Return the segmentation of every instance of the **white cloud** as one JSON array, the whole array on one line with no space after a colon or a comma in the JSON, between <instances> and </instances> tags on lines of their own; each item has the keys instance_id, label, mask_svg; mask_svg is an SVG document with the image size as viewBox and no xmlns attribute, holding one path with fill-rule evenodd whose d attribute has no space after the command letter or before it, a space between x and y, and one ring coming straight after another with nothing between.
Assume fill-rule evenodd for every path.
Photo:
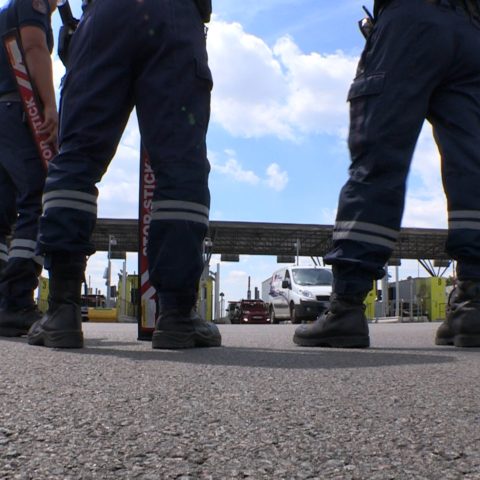
<instances>
[{"instance_id":1,"label":"white cloud","mask_svg":"<svg viewBox=\"0 0 480 480\"><path fill-rule=\"evenodd\" d=\"M431 127L427 122L425 124L418 141L412 163L411 170L419 184L416 188L409 188L406 201L405 213L402 224L409 227L428 228L446 228L447 224L446 201L441 180L440 158L438 150L433 139Z\"/></svg>"},{"instance_id":2,"label":"white cloud","mask_svg":"<svg viewBox=\"0 0 480 480\"><path fill-rule=\"evenodd\" d=\"M273 163L269 165L266 172L267 176L266 184L271 188L277 191L282 191L286 186L288 182L288 175L286 171L281 171L280 167L277 163Z\"/></svg>"},{"instance_id":3,"label":"white cloud","mask_svg":"<svg viewBox=\"0 0 480 480\"><path fill-rule=\"evenodd\" d=\"M340 51L333 54L323 55L318 53L304 54L290 37L281 37L272 48L263 40L245 32L240 24L215 20L210 27L208 45L210 62L215 84L212 97L212 121L219 123L232 135L243 137L259 137L271 135L284 139L297 140L303 135L323 133L340 135L348 121L346 98L349 85L353 77L358 59L347 55Z\"/></svg>"},{"instance_id":4,"label":"white cloud","mask_svg":"<svg viewBox=\"0 0 480 480\"><path fill-rule=\"evenodd\" d=\"M411 228L446 228L446 203L444 197L437 196L420 198L410 194L407 198L405 214L402 222L403 226Z\"/></svg>"},{"instance_id":5,"label":"white cloud","mask_svg":"<svg viewBox=\"0 0 480 480\"><path fill-rule=\"evenodd\" d=\"M138 129L138 125L134 111L130 118L115 155L108 169L101 182L97 185L99 192L98 205L99 217L105 217L136 218L138 214L139 186L140 135Z\"/></svg>"},{"instance_id":6,"label":"white cloud","mask_svg":"<svg viewBox=\"0 0 480 480\"><path fill-rule=\"evenodd\" d=\"M210 160L212 171L219 173L241 183L247 183L251 185L258 185L261 179L251 170L244 170L240 162L235 157L235 152L231 150L227 150L223 153L227 154L227 159L223 164L216 160L216 154L210 154Z\"/></svg>"},{"instance_id":7,"label":"white cloud","mask_svg":"<svg viewBox=\"0 0 480 480\"><path fill-rule=\"evenodd\" d=\"M337 212L337 208L335 207L334 209L324 208L323 207L320 211L320 220L322 224L333 225L335 222L335 220Z\"/></svg>"},{"instance_id":8,"label":"white cloud","mask_svg":"<svg viewBox=\"0 0 480 480\"><path fill-rule=\"evenodd\" d=\"M222 163L215 152L209 152L210 161L213 172L226 176L240 183L246 183L255 186L263 184L276 191L282 191L286 186L288 182L288 172L280 170L282 169L277 163L273 163L268 166L265 173L266 177L262 180L254 171L244 169L242 165L236 157L236 152L231 149L225 149L224 154L228 157L226 161Z\"/></svg>"},{"instance_id":9,"label":"white cloud","mask_svg":"<svg viewBox=\"0 0 480 480\"><path fill-rule=\"evenodd\" d=\"M221 10L222 11L229 12L234 15L248 14L248 16L253 17L261 12L263 12L276 9L281 6L290 4L297 5L299 0L263 0L260 2L257 0L243 0L241 3L237 0L222 0L219 5L215 5L215 11Z\"/></svg>"},{"instance_id":10,"label":"white cloud","mask_svg":"<svg viewBox=\"0 0 480 480\"><path fill-rule=\"evenodd\" d=\"M348 121L348 110L346 100L347 91L354 75L357 62L357 58L349 57L342 52L326 55L322 55L318 53L303 54L291 38L283 37L275 44L274 53L280 60L287 70L286 79L288 83L290 92L287 106L289 111L288 120L292 127L297 129L304 133L323 133L338 134Z\"/></svg>"},{"instance_id":11,"label":"white cloud","mask_svg":"<svg viewBox=\"0 0 480 480\"><path fill-rule=\"evenodd\" d=\"M120 144L134 149L138 152L140 148L141 140L140 133L138 127L138 123L136 115L136 111L137 110L133 109L128 122L123 136L121 140Z\"/></svg>"},{"instance_id":12,"label":"white cloud","mask_svg":"<svg viewBox=\"0 0 480 480\"><path fill-rule=\"evenodd\" d=\"M228 278L228 279L233 280L243 279L248 277L248 275L245 271L237 270L233 270L229 273Z\"/></svg>"},{"instance_id":13,"label":"white cloud","mask_svg":"<svg viewBox=\"0 0 480 480\"><path fill-rule=\"evenodd\" d=\"M433 138L432 127L428 122L425 122L417 143L412 163L412 172L419 177L428 188L428 191L435 190L435 193L443 193L443 188L441 184L441 179L440 158L438 149Z\"/></svg>"}]
</instances>

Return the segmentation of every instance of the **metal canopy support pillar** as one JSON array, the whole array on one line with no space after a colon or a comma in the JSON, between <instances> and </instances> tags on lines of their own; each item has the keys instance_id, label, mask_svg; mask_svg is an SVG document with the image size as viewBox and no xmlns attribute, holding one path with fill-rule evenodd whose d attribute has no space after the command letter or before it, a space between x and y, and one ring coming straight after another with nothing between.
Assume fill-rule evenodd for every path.
<instances>
[{"instance_id":1,"label":"metal canopy support pillar","mask_svg":"<svg viewBox=\"0 0 480 480\"><path fill-rule=\"evenodd\" d=\"M127 279L126 262L126 258L123 262L122 275L122 296L123 300L121 304L121 314L126 316L127 314Z\"/></svg>"},{"instance_id":2,"label":"metal canopy support pillar","mask_svg":"<svg viewBox=\"0 0 480 480\"><path fill-rule=\"evenodd\" d=\"M300 245L300 240L298 237L296 241L294 244L294 245L296 249L296 264L298 267L299 263L299 259L301 244Z\"/></svg>"},{"instance_id":3,"label":"metal canopy support pillar","mask_svg":"<svg viewBox=\"0 0 480 480\"><path fill-rule=\"evenodd\" d=\"M221 264L217 263L217 267L215 275L215 319L220 319L222 315L221 311L220 296L220 265Z\"/></svg>"},{"instance_id":4,"label":"metal canopy support pillar","mask_svg":"<svg viewBox=\"0 0 480 480\"><path fill-rule=\"evenodd\" d=\"M106 287L107 285L106 300L106 306L107 308L111 308L111 261L112 251L111 247L116 245L117 243L115 236L111 234L109 234L108 247L108 257L107 276Z\"/></svg>"},{"instance_id":5,"label":"metal canopy support pillar","mask_svg":"<svg viewBox=\"0 0 480 480\"><path fill-rule=\"evenodd\" d=\"M397 264L395 267L395 315L398 319L400 316L400 308L399 287L399 267Z\"/></svg>"},{"instance_id":6,"label":"metal canopy support pillar","mask_svg":"<svg viewBox=\"0 0 480 480\"><path fill-rule=\"evenodd\" d=\"M388 315L388 303L389 299L388 290L388 262L385 266L385 272L386 272L383 278L382 279L382 317L387 317Z\"/></svg>"},{"instance_id":7,"label":"metal canopy support pillar","mask_svg":"<svg viewBox=\"0 0 480 480\"><path fill-rule=\"evenodd\" d=\"M200 281L200 290L199 307L198 305L199 312L202 318L207 319L207 286L209 274L209 265L210 264L206 263L203 270Z\"/></svg>"}]
</instances>

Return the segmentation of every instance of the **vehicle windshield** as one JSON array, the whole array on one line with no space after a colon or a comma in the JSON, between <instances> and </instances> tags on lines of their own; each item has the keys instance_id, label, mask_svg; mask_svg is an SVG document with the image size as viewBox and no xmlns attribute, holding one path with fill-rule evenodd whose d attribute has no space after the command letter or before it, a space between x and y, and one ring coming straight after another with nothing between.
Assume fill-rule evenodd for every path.
<instances>
[{"instance_id":1,"label":"vehicle windshield","mask_svg":"<svg viewBox=\"0 0 480 480\"><path fill-rule=\"evenodd\" d=\"M298 285L305 286L328 286L332 285L332 275L331 271L324 269L304 269L298 268L292 270L294 282Z\"/></svg>"},{"instance_id":2,"label":"vehicle windshield","mask_svg":"<svg viewBox=\"0 0 480 480\"><path fill-rule=\"evenodd\" d=\"M264 302L242 302L242 309L250 311L254 310L258 311L262 311L266 309L266 307Z\"/></svg>"}]
</instances>

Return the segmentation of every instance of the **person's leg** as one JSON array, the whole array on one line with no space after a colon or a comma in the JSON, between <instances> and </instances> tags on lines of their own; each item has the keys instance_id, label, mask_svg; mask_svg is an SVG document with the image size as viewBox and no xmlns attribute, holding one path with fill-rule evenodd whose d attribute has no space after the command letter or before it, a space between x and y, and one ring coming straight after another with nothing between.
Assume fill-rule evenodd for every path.
<instances>
[{"instance_id":1,"label":"person's leg","mask_svg":"<svg viewBox=\"0 0 480 480\"><path fill-rule=\"evenodd\" d=\"M83 344L83 337L80 305L81 301L81 286L83 281L86 264L86 256L79 254L73 254L69 252L56 252L46 258L45 267L49 272L49 284L48 311L44 316L33 324L28 333L28 343L32 345L38 345L57 348L81 348Z\"/></svg>"},{"instance_id":2,"label":"person's leg","mask_svg":"<svg viewBox=\"0 0 480 480\"><path fill-rule=\"evenodd\" d=\"M363 53L358 72L349 92L350 110L350 125L349 144L351 159L349 178L340 194L337 216L333 234L333 248L325 257L325 263L332 265L334 280L330 311L311 325L302 325L295 331L294 342L300 345L310 346L367 347L369 343L368 326L363 302L374 281L384 275L384 267L393 250L400 231L404 202L407 176L416 141L428 110L429 98L452 55L454 44L452 37L444 33L446 17L436 6L415 0L405 0L401 2L392 1L380 15Z\"/></svg>"},{"instance_id":3,"label":"person's leg","mask_svg":"<svg viewBox=\"0 0 480 480\"><path fill-rule=\"evenodd\" d=\"M36 254L38 226L38 222L41 212L41 202L46 172L36 152L32 151L32 157L24 158L17 156L15 164L16 205L17 216L13 235L10 240L9 259L0 284L0 290L7 296L2 303L2 308L9 309L21 309L30 307L34 304L33 293L38 285L38 277L42 271L43 259Z\"/></svg>"},{"instance_id":4,"label":"person's leg","mask_svg":"<svg viewBox=\"0 0 480 480\"><path fill-rule=\"evenodd\" d=\"M442 156L442 173L445 192L447 197L449 228L446 248L451 257L457 261L457 291L451 298L446 320L442 324L437 331L435 341L439 345L454 345L460 347L480 347L480 192L478 186L480 182L480 131L477 126L480 115L480 98L478 94L478 85L480 85L480 60L475 53L480 47L480 27L476 27L465 18L459 16L456 25L457 38L462 38L458 51L457 69L452 70L448 83L437 89L432 99L429 117L434 127L434 134Z\"/></svg>"},{"instance_id":5,"label":"person's leg","mask_svg":"<svg viewBox=\"0 0 480 480\"><path fill-rule=\"evenodd\" d=\"M98 192L95 185L102 177L114 154L132 108L132 78L134 74L136 53L132 41L135 35L132 25L130 9L138 3L125 0L105 0L101 2L94 2L87 10L72 40L69 63L62 90L59 133L60 153L50 162L43 200L43 214L40 220L39 249L45 256L45 266L49 272L50 283L49 310L44 318L33 326L29 333L29 343L54 347L82 347L80 296L87 256L94 252L91 236L96 222Z\"/></svg>"},{"instance_id":6,"label":"person's leg","mask_svg":"<svg viewBox=\"0 0 480 480\"><path fill-rule=\"evenodd\" d=\"M2 200L0 203L0 283L1 281L2 274L9 258L9 251L7 239L11 234L12 226L15 222L16 217L15 196L16 194L14 186L5 168L0 163L0 197ZM2 302L2 295L0 289L0 305Z\"/></svg>"},{"instance_id":7,"label":"person's leg","mask_svg":"<svg viewBox=\"0 0 480 480\"><path fill-rule=\"evenodd\" d=\"M22 120L22 109L20 103L13 102L7 105L1 104L1 123L8 122L8 138L1 138L2 152L0 180L1 190L1 242L5 263L0 279L0 335L19 336L27 333L30 326L41 317L34 301L33 295L38 283L38 278L42 269L42 260L35 252L39 216L41 212L41 199L45 176L45 171L27 126ZM6 236L9 236L9 249L7 250Z\"/></svg>"},{"instance_id":8,"label":"person's leg","mask_svg":"<svg viewBox=\"0 0 480 480\"><path fill-rule=\"evenodd\" d=\"M194 2L187 0L169 0L159 3L153 0L143 2L145 24L138 30L146 34L138 39L142 68L135 85L136 105L142 139L149 156L156 180L149 233L148 254L150 280L158 294L158 320L152 342L153 348L183 348L199 346L217 346L222 342L216 326L203 320L194 312L199 280L204 267L203 244L208 227L210 198L208 186L209 164L206 155L205 139L209 120L212 81L207 59L204 28ZM155 37L149 36L148 31L160 32Z\"/></svg>"}]
</instances>

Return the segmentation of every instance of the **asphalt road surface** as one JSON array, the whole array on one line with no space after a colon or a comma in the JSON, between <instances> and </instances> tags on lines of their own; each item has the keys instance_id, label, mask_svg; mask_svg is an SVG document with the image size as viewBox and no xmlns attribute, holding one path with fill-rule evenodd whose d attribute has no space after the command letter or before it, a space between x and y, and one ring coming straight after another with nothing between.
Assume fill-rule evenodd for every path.
<instances>
[{"instance_id":1,"label":"asphalt road surface","mask_svg":"<svg viewBox=\"0 0 480 480\"><path fill-rule=\"evenodd\" d=\"M0 339L0 479L64 479L205 479L224 480L233 479L480 480L480 349L459 349L433 346L433 337L438 324L371 324L372 349L360 350L305 348L292 344L293 325L256 326L220 325L224 347L178 351L152 350L149 342L136 341L136 324L84 324L86 349L67 351L28 346L25 339Z\"/></svg>"}]
</instances>

